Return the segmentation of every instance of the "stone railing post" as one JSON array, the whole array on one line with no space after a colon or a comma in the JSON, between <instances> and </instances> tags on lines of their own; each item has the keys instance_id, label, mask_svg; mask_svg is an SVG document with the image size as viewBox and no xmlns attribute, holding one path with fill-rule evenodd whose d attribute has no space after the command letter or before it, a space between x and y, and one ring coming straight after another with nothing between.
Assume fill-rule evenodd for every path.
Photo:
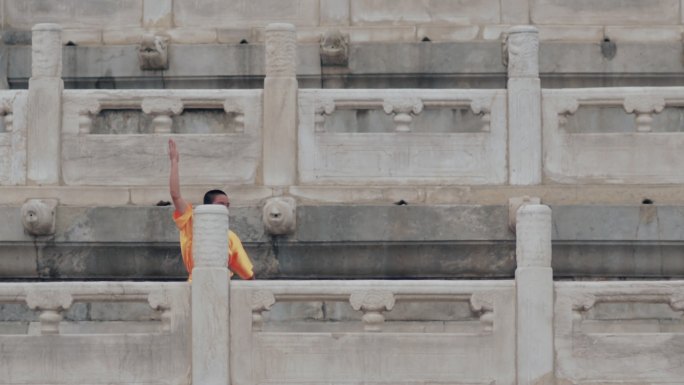
<instances>
[{"instance_id":1,"label":"stone railing post","mask_svg":"<svg viewBox=\"0 0 684 385\"><path fill-rule=\"evenodd\" d=\"M547 205L533 204L524 204L517 210L516 237L516 254L517 266L515 274L516 288L517 385L553 385L554 367L553 328L553 277L551 265L551 210Z\"/></svg>"},{"instance_id":2,"label":"stone railing post","mask_svg":"<svg viewBox=\"0 0 684 385\"><path fill-rule=\"evenodd\" d=\"M263 184L269 186L283 186L295 184L297 172L297 101L298 85L296 77L297 46L296 41L296 31L292 24L269 24L266 28L266 55L265 59L266 67L266 75L264 85L263 126L263 147L262 152Z\"/></svg>"},{"instance_id":3,"label":"stone railing post","mask_svg":"<svg viewBox=\"0 0 684 385\"><path fill-rule=\"evenodd\" d=\"M506 51L508 67L508 110L509 180L511 185L531 185L540 184L542 180L542 142L541 109L541 91L538 60L539 42L537 29L532 26L518 26L510 29L506 42Z\"/></svg>"},{"instance_id":4,"label":"stone railing post","mask_svg":"<svg viewBox=\"0 0 684 385\"><path fill-rule=\"evenodd\" d=\"M228 237L229 222L227 209L221 205L201 205L195 208L193 223L193 248L194 266L192 274L192 384L223 385L229 384L229 276L227 269Z\"/></svg>"},{"instance_id":5,"label":"stone railing post","mask_svg":"<svg viewBox=\"0 0 684 385\"><path fill-rule=\"evenodd\" d=\"M32 74L29 80L28 103L27 168L27 178L29 183L36 184L58 184L60 180L61 138L61 118L63 85L62 74L62 60L61 27L56 24L36 24L32 30Z\"/></svg>"}]
</instances>

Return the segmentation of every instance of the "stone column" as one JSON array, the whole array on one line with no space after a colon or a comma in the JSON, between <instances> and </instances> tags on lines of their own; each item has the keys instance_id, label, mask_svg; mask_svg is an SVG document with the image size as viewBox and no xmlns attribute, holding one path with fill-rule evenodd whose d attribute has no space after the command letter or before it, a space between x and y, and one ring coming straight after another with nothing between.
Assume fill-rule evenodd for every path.
<instances>
[{"instance_id":1,"label":"stone column","mask_svg":"<svg viewBox=\"0 0 684 385\"><path fill-rule=\"evenodd\" d=\"M288 186L296 183L297 167L297 101L298 85L296 77L296 31L292 24L269 24L266 28L266 74L264 86L263 125L264 123L262 157L263 184L267 186Z\"/></svg>"},{"instance_id":2,"label":"stone column","mask_svg":"<svg viewBox=\"0 0 684 385\"><path fill-rule=\"evenodd\" d=\"M194 209L193 230L193 245L194 267L192 271L192 384L223 385L229 384L229 274L227 268L228 242L228 231L229 225L227 209L221 205L200 205Z\"/></svg>"},{"instance_id":3,"label":"stone column","mask_svg":"<svg viewBox=\"0 0 684 385\"><path fill-rule=\"evenodd\" d=\"M508 77L508 107L509 177L510 185L531 185L540 184L542 180L542 142L541 109L541 91L539 75L538 54L539 47L538 32L534 26L519 26L510 28L506 43L507 49Z\"/></svg>"},{"instance_id":4,"label":"stone column","mask_svg":"<svg viewBox=\"0 0 684 385\"><path fill-rule=\"evenodd\" d=\"M27 178L29 183L36 184L58 184L60 180L61 150L61 115L63 82L61 78L62 72L62 60L61 27L56 24L38 24L32 28L32 75L29 80L28 105L27 166Z\"/></svg>"},{"instance_id":5,"label":"stone column","mask_svg":"<svg viewBox=\"0 0 684 385\"><path fill-rule=\"evenodd\" d=\"M516 286L516 295L517 385L553 385L554 369L553 326L553 277L551 265L551 210L547 205L525 204L517 212L516 235L516 254L517 266L515 274Z\"/></svg>"}]
</instances>

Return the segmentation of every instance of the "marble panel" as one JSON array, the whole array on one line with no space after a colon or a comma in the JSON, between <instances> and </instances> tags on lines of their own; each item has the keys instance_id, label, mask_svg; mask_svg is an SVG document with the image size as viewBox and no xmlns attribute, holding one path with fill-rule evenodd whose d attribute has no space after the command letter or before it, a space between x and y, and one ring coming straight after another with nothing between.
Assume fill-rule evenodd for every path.
<instances>
[{"instance_id":1,"label":"marble panel","mask_svg":"<svg viewBox=\"0 0 684 385\"><path fill-rule=\"evenodd\" d=\"M555 282L556 297L554 315L555 337L556 377L559 383L629 383L672 384L679 383L684 375L684 368L678 364L684 357L681 346L684 341L681 316L684 310L681 299L684 292L684 286L681 281L668 282ZM606 313L607 308L613 308Z\"/></svg>"},{"instance_id":2,"label":"marble panel","mask_svg":"<svg viewBox=\"0 0 684 385\"><path fill-rule=\"evenodd\" d=\"M140 26L143 14L142 2L138 0L66 0L54 1L32 0L6 0L5 5L5 22L8 27L20 29L29 29L36 23L56 23L65 28L109 27Z\"/></svg>"},{"instance_id":3,"label":"marble panel","mask_svg":"<svg viewBox=\"0 0 684 385\"><path fill-rule=\"evenodd\" d=\"M530 7L531 19L534 24L592 24L615 25L628 24L632 25L663 24L679 24L680 0L604 0L600 1L590 0L531 0Z\"/></svg>"},{"instance_id":4,"label":"marble panel","mask_svg":"<svg viewBox=\"0 0 684 385\"><path fill-rule=\"evenodd\" d=\"M673 106L681 106L684 101L684 88L643 88L639 89L621 88L603 89L543 90L543 151L544 177L549 181L557 183L613 183L630 184L649 183L664 184L681 183L684 178L679 166L684 161L684 157L678 149L684 144L684 133L676 129L657 127L656 123L667 124L671 119L658 120L657 116ZM570 125L590 121L586 119L573 119L574 114L580 115L580 108L586 106L598 106L606 108L621 108L632 121L625 129L611 127L583 128Z\"/></svg>"},{"instance_id":5,"label":"marble panel","mask_svg":"<svg viewBox=\"0 0 684 385\"><path fill-rule=\"evenodd\" d=\"M290 23L300 26L310 26L317 25L319 21L319 5L317 0L241 0L228 3L222 0L206 0L201 2L187 1L174 2L174 25L181 27L213 27L224 28L229 24L232 28L259 25L263 25L273 22Z\"/></svg>"},{"instance_id":6,"label":"marble panel","mask_svg":"<svg viewBox=\"0 0 684 385\"><path fill-rule=\"evenodd\" d=\"M359 184L377 184L394 182L407 183L428 182L444 184L498 184L506 182L506 113L505 98L502 91L430 91L422 90L364 91L307 91L300 91L299 106L299 173L301 181L308 184L344 183ZM441 128L435 128L430 132L414 132L410 125L423 112L423 108L469 108L477 115L481 115L479 132L450 132ZM395 131L389 132L358 132L359 119L343 132L327 132L324 121L335 118L335 109L346 110L375 110L384 109L388 123Z\"/></svg>"},{"instance_id":7,"label":"marble panel","mask_svg":"<svg viewBox=\"0 0 684 385\"><path fill-rule=\"evenodd\" d=\"M499 23L501 6L500 1L496 0L410 0L351 0L351 20L353 25L372 24L409 24L420 23L441 24L445 23L467 25L476 24Z\"/></svg>"}]
</instances>

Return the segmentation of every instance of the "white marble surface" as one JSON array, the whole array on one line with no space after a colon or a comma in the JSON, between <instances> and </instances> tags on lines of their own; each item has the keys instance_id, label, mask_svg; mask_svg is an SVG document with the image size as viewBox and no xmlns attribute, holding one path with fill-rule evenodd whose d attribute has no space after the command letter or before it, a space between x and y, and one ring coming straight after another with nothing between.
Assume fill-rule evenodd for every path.
<instances>
[{"instance_id":1,"label":"white marble surface","mask_svg":"<svg viewBox=\"0 0 684 385\"><path fill-rule=\"evenodd\" d=\"M298 156L300 180L308 184L371 184L394 183L407 184L420 183L455 184L503 184L507 180L506 169L506 109L504 91L492 90L301 90L299 94L299 152ZM354 132L357 127L348 127L348 132L324 132L316 129L316 114L325 113L325 119L334 119L334 109L382 109L385 103L395 104L402 101L419 101L426 108L467 108L488 114L490 121L487 130L483 119L480 132L400 132L360 133ZM390 123L398 115L393 111L387 118ZM414 117L422 112L414 110L408 114Z\"/></svg>"},{"instance_id":2,"label":"white marble surface","mask_svg":"<svg viewBox=\"0 0 684 385\"><path fill-rule=\"evenodd\" d=\"M638 113L644 112L654 120L659 110L681 105L684 98L684 88L624 88L544 90L542 94L543 103L544 179L557 183L667 184L684 182L684 174L679 166L684 161L684 157L679 149L684 143L684 136L677 127L661 127L665 131L639 132L633 128L626 127L618 132L602 132L603 127L576 127L571 133L564 127L566 122L584 106L616 107L624 111L625 119L637 121L633 125L639 125ZM621 124L615 120L611 125Z\"/></svg>"}]
</instances>

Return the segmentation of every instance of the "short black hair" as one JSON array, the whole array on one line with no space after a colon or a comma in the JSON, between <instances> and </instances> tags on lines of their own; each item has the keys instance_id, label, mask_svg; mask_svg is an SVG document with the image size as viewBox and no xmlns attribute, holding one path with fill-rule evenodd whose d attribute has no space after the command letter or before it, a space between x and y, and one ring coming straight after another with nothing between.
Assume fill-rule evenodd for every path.
<instances>
[{"instance_id":1,"label":"short black hair","mask_svg":"<svg viewBox=\"0 0 684 385\"><path fill-rule=\"evenodd\" d=\"M227 196L227 195L224 191L216 189L209 191L205 193L203 200L204 205L205 204L213 204L214 201L216 197L220 195L224 195Z\"/></svg>"}]
</instances>

